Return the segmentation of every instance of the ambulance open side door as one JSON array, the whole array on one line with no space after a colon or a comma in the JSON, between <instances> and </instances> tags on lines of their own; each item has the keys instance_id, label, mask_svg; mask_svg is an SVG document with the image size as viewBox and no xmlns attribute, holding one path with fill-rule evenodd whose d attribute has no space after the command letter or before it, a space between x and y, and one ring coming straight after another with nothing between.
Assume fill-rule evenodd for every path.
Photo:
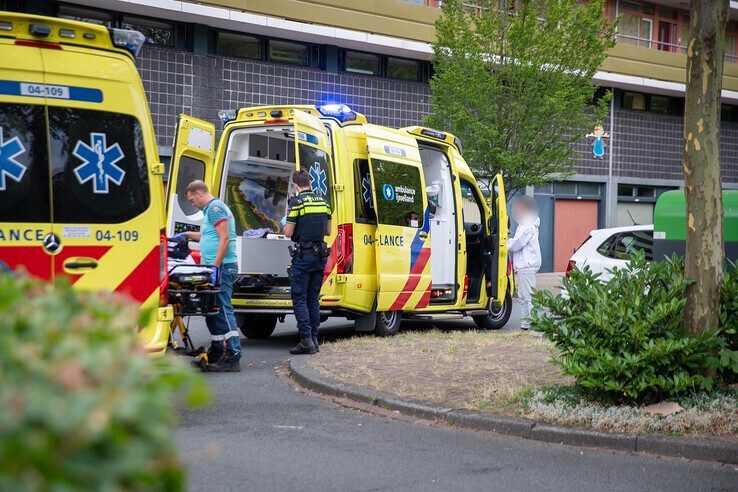
<instances>
[{"instance_id":1,"label":"ambulance open side door","mask_svg":"<svg viewBox=\"0 0 738 492\"><path fill-rule=\"evenodd\" d=\"M214 188L214 176L215 136L216 130L214 124L185 115L181 115L177 126L167 190L167 235L171 236L177 233L192 230L197 231L202 223L203 217L202 212L188 202L186 196L187 187L193 180L203 180L217 197L217 192Z\"/></svg>"},{"instance_id":2,"label":"ambulance open side door","mask_svg":"<svg viewBox=\"0 0 738 492\"><path fill-rule=\"evenodd\" d=\"M295 170L306 169L313 180L312 188L315 193L324 197L329 195L328 181L330 177L330 163L331 143L326 128L320 119L305 112L295 109L293 113L293 123L295 130Z\"/></svg>"},{"instance_id":3,"label":"ambulance open side door","mask_svg":"<svg viewBox=\"0 0 738 492\"><path fill-rule=\"evenodd\" d=\"M492 256L492 263L487 267L486 278L488 285L487 292L490 298L495 299L502 303L505 299L507 287L507 254L508 220L506 198L503 179L501 174L497 174L492 181L490 188L490 204L491 214L488 224L488 243Z\"/></svg>"},{"instance_id":4,"label":"ambulance open side door","mask_svg":"<svg viewBox=\"0 0 738 492\"><path fill-rule=\"evenodd\" d=\"M376 312L383 312L415 310L427 307L431 292L431 259L430 224L422 165L416 139L405 132L370 125L366 125L366 138L374 205L377 217L377 227L373 241L376 252L376 265L378 286Z\"/></svg>"}]
</instances>

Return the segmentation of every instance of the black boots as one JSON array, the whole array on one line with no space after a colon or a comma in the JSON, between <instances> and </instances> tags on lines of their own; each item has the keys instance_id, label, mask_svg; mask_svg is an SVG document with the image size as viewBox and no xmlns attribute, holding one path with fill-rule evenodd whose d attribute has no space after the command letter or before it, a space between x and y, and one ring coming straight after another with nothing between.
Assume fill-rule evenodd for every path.
<instances>
[{"instance_id":1,"label":"black boots","mask_svg":"<svg viewBox=\"0 0 738 492\"><path fill-rule=\"evenodd\" d=\"M227 349L221 358L214 362L208 362L204 369L205 372L240 372L240 361L231 350Z\"/></svg>"},{"instance_id":2,"label":"black boots","mask_svg":"<svg viewBox=\"0 0 738 492\"><path fill-rule=\"evenodd\" d=\"M318 336L314 336L313 335L312 340L315 350L316 353L320 351L319 347L319 343L317 337Z\"/></svg>"},{"instance_id":3,"label":"black boots","mask_svg":"<svg viewBox=\"0 0 738 492\"><path fill-rule=\"evenodd\" d=\"M315 354L317 351L312 338L305 337L301 337L300 342L288 352L293 355L306 354Z\"/></svg>"}]
</instances>

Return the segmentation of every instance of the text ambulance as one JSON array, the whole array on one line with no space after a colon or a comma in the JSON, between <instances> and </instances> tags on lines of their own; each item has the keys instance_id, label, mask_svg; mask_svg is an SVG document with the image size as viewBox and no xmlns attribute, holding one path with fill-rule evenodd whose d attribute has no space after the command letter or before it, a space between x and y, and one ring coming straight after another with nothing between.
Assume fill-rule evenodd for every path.
<instances>
[{"instance_id":1,"label":"text ambulance","mask_svg":"<svg viewBox=\"0 0 738 492\"><path fill-rule=\"evenodd\" d=\"M290 240L281 235L294 171L303 167L312 176L312 189L331 203L333 231L327 241L331 249L324 275L320 306L325 316L344 316L355 321L356 330L389 335L396 333L402 317L418 317L441 313L470 314L479 326L493 329L502 327L510 316L511 304L506 245L508 226L502 177L496 176L491 187L491 210L461 153L460 145L453 135L420 127L397 129L368 124L364 116L343 105L327 105L318 109L311 106L248 107L230 115L216 151L214 124L183 115L178 126L170 178L169 234L199 228L203 214L187 203L185 189L193 179L202 179L229 205L236 218L239 273L234 287L233 304L246 337L266 338L291 310L288 273Z\"/></svg>"},{"instance_id":2,"label":"text ambulance","mask_svg":"<svg viewBox=\"0 0 738 492\"><path fill-rule=\"evenodd\" d=\"M149 325L137 327L146 351L153 353L165 352L173 310L167 306L166 281L166 244L162 237L165 214L162 179L163 167L159 162L149 110L133 56L146 39L136 31L117 30L91 24L37 16L0 12L0 269L25 270L35 277L50 280L66 277L76 288L119 292L155 312Z\"/></svg>"}]
</instances>

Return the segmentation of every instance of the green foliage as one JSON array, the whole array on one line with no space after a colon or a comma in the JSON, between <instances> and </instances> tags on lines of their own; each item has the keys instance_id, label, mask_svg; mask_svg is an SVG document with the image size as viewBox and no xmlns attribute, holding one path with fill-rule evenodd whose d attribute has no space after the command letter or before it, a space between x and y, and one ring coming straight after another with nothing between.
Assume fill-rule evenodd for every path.
<instances>
[{"instance_id":1,"label":"green foliage","mask_svg":"<svg viewBox=\"0 0 738 492\"><path fill-rule=\"evenodd\" d=\"M585 392L598 400L635 402L652 401L698 388L711 389L715 379L708 371L711 357L727 342L725 336L715 329L695 336L683 332L681 315L686 302L684 292L688 284L683 275L683 262L675 258L661 262L647 262L641 251L622 269L615 269L610 280L603 282L588 268L572 270L563 285L570 298L543 291L535 293L532 320L533 328L544 333L561 351L556 361L567 374L576 377L576 384Z\"/></svg>"},{"instance_id":2,"label":"green foliage","mask_svg":"<svg viewBox=\"0 0 738 492\"><path fill-rule=\"evenodd\" d=\"M738 264L732 263L725 273L723 286L721 292L720 317L720 331L723 342L716 357L709 359L708 363L717 370L719 375L729 383L738 383Z\"/></svg>"},{"instance_id":3,"label":"green foliage","mask_svg":"<svg viewBox=\"0 0 738 492\"><path fill-rule=\"evenodd\" d=\"M167 358L152 359L141 350L136 340L135 325L144 321L137 308L112 295L74 292L65 282L54 286L22 277L0 274L0 308L4 331L0 339L0 490L115 490L126 489L179 490L183 488L185 476L171 435L176 421L174 398L177 388L186 387L190 404L204 403L208 396L204 381L183 365Z\"/></svg>"},{"instance_id":4,"label":"green foliage","mask_svg":"<svg viewBox=\"0 0 738 492\"><path fill-rule=\"evenodd\" d=\"M527 0L515 3L515 15L510 14L502 0L475 2L480 8L470 8L465 0L445 0L436 27L437 40L434 46L434 75L431 80L431 114L427 118L428 125L454 133L463 142L465 158L480 177L490 177L500 171L509 186L532 185L550 181L555 173L568 173L577 155L570 144L581 140L608 112L609 95L592 104L596 88L590 80L606 56L607 49L613 46L614 25L602 16L604 0L581 3L576 0Z\"/></svg>"}]
</instances>

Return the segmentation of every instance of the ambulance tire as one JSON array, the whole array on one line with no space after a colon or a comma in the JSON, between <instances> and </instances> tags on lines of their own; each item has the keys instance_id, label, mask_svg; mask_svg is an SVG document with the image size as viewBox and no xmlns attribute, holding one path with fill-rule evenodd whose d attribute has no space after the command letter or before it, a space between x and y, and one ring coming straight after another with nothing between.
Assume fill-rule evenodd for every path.
<instances>
[{"instance_id":1,"label":"ambulance tire","mask_svg":"<svg viewBox=\"0 0 738 492\"><path fill-rule=\"evenodd\" d=\"M268 339L272 334L276 327L278 316L276 315L260 314L240 314L236 316L241 331L246 338L262 340Z\"/></svg>"},{"instance_id":2,"label":"ambulance tire","mask_svg":"<svg viewBox=\"0 0 738 492\"><path fill-rule=\"evenodd\" d=\"M400 311L390 311L386 312L376 312L376 322L374 332L376 335L384 337L394 336L399 330L401 322Z\"/></svg>"},{"instance_id":3,"label":"ambulance tire","mask_svg":"<svg viewBox=\"0 0 738 492\"><path fill-rule=\"evenodd\" d=\"M474 316L472 318L478 328L485 330L498 330L504 327L508 321L510 317L512 309L512 298L509 292L508 292L501 307L496 307L490 303L490 312L488 315Z\"/></svg>"}]
</instances>

